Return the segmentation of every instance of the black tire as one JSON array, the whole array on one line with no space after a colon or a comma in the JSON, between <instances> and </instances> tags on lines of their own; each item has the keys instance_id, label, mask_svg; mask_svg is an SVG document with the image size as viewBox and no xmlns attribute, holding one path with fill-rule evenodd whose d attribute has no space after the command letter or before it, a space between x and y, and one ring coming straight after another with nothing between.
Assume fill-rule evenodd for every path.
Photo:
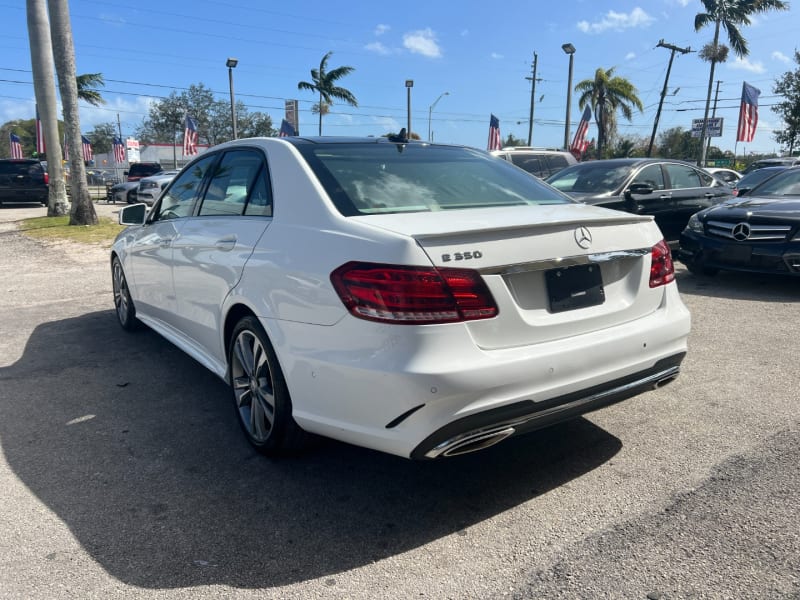
<instances>
[{"instance_id":1,"label":"black tire","mask_svg":"<svg viewBox=\"0 0 800 600\"><path fill-rule=\"evenodd\" d=\"M241 319L235 327L228 347L229 383L233 392L234 403L240 424L250 444L261 453L270 456L295 453L306 447L309 437L297 424L292 417L292 403L281 368L264 329L255 317L249 316Z\"/></svg>"},{"instance_id":2,"label":"black tire","mask_svg":"<svg viewBox=\"0 0 800 600\"><path fill-rule=\"evenodd\" d=\"M123 329L130 331L136 330L139 326L139 322L136 318L136 313L134 304L131 298L123 268L118 257L115 256L112 261L112 280L115 311L119 322Z\"/></svg>"}]
</instances>

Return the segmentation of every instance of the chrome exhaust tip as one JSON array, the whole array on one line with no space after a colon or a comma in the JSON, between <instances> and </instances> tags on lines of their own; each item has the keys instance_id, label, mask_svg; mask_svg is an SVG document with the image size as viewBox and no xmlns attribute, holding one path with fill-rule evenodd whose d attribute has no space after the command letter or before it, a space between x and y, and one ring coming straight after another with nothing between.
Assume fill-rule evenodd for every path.
<instances>
[{"instance_id":1,"label":"chrome exhaust tip","mask_svg":"<svg viewBox=\"0 0 800 600\"><path fill-rule=\"evenodd\" d=\"M452 457L479 451L494 445L500 442L514 434L516 430L512 426L499 430L478 432L457 437L446 441L429 451L426 455L427 458Z\"/></svg>"},{"instance_id":2,"label":"chrome exhaust tip","mask_svg":"<svg viewBox=\"0 0 800 600\"><path fill-rule=\"evenodd\" d=\"M670 383L677 378L678 374L675 373L660 379L655 383L654 389L660 388Z\"/></svg>"}]
</instances>

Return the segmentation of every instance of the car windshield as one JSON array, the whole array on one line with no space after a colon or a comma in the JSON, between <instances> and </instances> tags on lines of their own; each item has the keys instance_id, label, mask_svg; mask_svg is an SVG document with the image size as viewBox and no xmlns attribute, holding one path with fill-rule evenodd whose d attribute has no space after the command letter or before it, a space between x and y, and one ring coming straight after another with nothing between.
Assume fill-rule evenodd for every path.
<instances>
[{"instance_id":1,"label":"car windshield","mask_svg":"<svg viewBox=\"0 0 800 600\"><path fill-rule=\"evenodd\" d=\"M758 196L783 197L785 196L796 197L800 196L800 169L791 169L782 172L759 185L751 190L748 196Z\"/></svg>"},{"instance_id":2,"label":"car windshield","mask_svg":"<svg viewBox=\"0 0 800 600\"><path fill-rule=\"evenodd\" d=\"M572 202L569 198L555 191L528 174L479 150L461 147L435 146L414 143L404 144L375 142L355 144L313 144L297 146L341 213L347 216L369 214L432 211L516 205L560 204Z\"/></svg>"},{"instance_id":3,"label":"car windshield","mask_svg":"<svg viewBox=\"0 0 800 600\"><path fill-rule=\"evenodd\" d=\"M612 192L619 188L632 171L633 166L628 164L610 165L583 163L578 165L574 165L559 172L547 179L547 183L561 191L571 193L578 193L601 194Z\"/></svg>"}]
</instances>

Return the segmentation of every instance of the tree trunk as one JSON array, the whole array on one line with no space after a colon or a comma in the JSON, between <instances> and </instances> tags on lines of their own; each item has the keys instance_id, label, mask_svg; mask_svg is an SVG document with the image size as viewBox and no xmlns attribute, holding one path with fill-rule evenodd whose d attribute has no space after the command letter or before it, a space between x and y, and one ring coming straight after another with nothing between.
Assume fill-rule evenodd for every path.
<instances>
[{"instance_id":1,"label":"tree trunk","mask_svg":"<svg viewBox=\"0 0 800 600\"><path fill-rule=\"evenodd\" d=\"M82 137L80 125L74 49L69 12L68 0L48 0L50 16L52 41L60 90L64 113L65 128L68 142L71 170L71 198L70 225L96 225L98 220L88 188L82 150Z\"/></svg>"},{"instance_id":2,"label":"tree trunk","mask_svg":"<svg viewBox=\"0 0 800 600\"><path fill-rule=\"evenodd\" d=\"M704 119L701 131L700 140L701 149L698 164L701 168L705 167L706 149L705 137L707 133L707 122L709 113L716 61L716 54L719 42L720 22L717 18L713 43L714 54L712 57L705 108L704 115Z\"/></svg>"},{"instance_id":3,"label":"tree trunk","mask_svg":"<svg viewBox=\"0 0 800 600\"><path fill-rule=\"evenodd\" d=\"M62 161L62 155L58 131L58 120L53 67L53 58L49 24L45 0L26 0L26 9L35 97L43 130L49 174L48 216L59 216L66 215L68 210L66 189Z\"/></svg>"}]
</instances>

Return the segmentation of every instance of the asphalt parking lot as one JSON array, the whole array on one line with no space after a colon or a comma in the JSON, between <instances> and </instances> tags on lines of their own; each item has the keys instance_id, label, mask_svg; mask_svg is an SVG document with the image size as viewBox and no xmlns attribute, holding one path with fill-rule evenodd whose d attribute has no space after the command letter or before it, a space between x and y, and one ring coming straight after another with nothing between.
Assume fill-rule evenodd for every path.
<instances>
[{"instance_id":1,"label":"asphalt parking lot","mask_svg":"<svg viewBox=\"0 0 800 600\"><path fill-rule=\"evenodd\" d=\"M797 358L800 354L800 281L730 274L698 279L679 266L677 283L694 319L689 351L681 376L673 384L566 424L502 443L484 452L440 462L417 463L329 441L301 458L273 461L257 455L243 439L224 383L150 331L127 334L115 323L106 248L35 242L15 232L15 220L45 215L45 208L8 206L0 214L0 598L602 598L795 598L800 596L800 441ZM98 204L99 214L113 214L120 206Z\"/></svg>"}]
</instances>

